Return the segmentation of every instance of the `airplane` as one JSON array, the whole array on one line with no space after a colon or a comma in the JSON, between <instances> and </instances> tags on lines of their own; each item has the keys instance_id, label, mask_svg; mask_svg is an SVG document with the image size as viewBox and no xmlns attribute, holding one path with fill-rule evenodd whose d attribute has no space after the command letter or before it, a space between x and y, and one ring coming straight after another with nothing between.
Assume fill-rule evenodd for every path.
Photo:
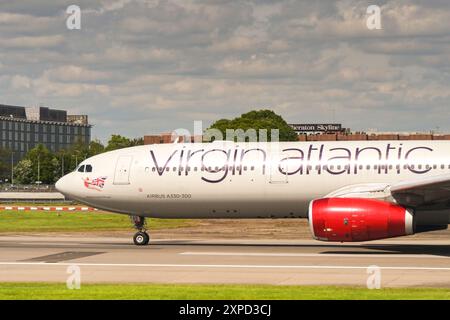
<instances>
[{"instance_id":1,"label":"airplane","mask_svg":"<svg viewBox=\"0 0 450 320\"><path fill-rule=\"evenodd\" d=\"M209 143L183 143L144 145L107 152L89 158L79 164L77 168L57 181L55 188L67 197L96 208L130 216L137 231L133 238L134 244L141 246L149 244L150 238L146 228L146 218L181 218L185 219L214 218L308 218L312 238L323 241L350 242L368 241L410 235L422 232L447 229L450 219L450 141L394 141L267 142L248 142L216 141Z\"/></svg>"}]
</instances>

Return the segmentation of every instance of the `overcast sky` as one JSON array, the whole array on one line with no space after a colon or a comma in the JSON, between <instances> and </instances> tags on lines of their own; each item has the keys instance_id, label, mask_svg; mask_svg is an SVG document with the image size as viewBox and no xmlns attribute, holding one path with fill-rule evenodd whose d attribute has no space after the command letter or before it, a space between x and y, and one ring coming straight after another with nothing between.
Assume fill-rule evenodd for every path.
<instances>
[{"instance_id":1,"label":"overcast sky","mask_svg":"<svg viewBox=\"0 0 450 320\"><path fill-rule=\"evenodd\" d=\"M105 141L113 132L133 137L181 128L192 128L194 120L203 120L206 125L222 117L231 118L254 108L270 108L281 114L289 123L339 122L355 130L373 128L380 131L433 130L450 131L450 0L336 1L239 1L82 0L60 1L49 0L1 1L0 9L0 103L16 105L44 105L77 113L88 114L93 125L93 136ZM66 25L66 9L73 3L82 9L81 30L67 30ZM382 30L370 30L366 27L367 7L373 4L381 6Z\"/></svg>"}]
</instances>

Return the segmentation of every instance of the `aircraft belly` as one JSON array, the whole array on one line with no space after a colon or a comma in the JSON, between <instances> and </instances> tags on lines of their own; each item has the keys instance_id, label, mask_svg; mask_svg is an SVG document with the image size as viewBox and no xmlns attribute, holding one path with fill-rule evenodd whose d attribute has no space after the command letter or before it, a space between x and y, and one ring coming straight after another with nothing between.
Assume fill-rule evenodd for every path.
<instances>
[{"instance_id":1,"label":"aircraft belly","mask_svg":"<svg viewBox=\"0 0 450 320\"><path fill-rule=\"evenodd\" d=\"M261 199L250 199L246 201L231 202L206 200L202 201L182 201L175 203L154 203L143 213L147 216L161 218L228 218L232 219L247 218L303 218L307 216L306 208L308 204L305 202L292 201L288 202L284 201L283 202L269 201Z\"/></svg>"}]
</instances>

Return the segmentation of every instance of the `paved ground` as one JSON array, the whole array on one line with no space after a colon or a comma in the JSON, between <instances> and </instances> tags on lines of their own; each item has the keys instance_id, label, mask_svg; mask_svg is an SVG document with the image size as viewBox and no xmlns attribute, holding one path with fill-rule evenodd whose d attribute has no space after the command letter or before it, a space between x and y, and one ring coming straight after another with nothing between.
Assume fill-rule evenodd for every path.
<instances>
[{"instance_id":1,"label":"paved ground","mask_svg":"<svg viewBox=\"0 0 450 320\"><path fill-rule=\"evenodd\" d=\"M154 237L152 245L145 247L136 247L131 244L130 236L118 235L114 237L81 235L0 235L0 282L9 281L48 281L66 283L68 266L75 264L81 268L82 282L142 282L165 283L209 283L300 284L317 285L328 284L365 286L368 278L368 267L372 265L380 266L383 287L415 286L429 286L450 287L450 240L439 238L434 240L409 238L380 241L362 244L332 244L306 240L267 240L211 238L184 240L158 238L158 233Z\"/></svg>"}]
</instances>

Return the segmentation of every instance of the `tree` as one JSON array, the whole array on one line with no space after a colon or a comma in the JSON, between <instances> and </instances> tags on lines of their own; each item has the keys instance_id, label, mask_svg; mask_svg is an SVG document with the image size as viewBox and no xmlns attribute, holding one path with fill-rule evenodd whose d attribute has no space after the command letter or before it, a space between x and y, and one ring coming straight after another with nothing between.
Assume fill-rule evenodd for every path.
<instances>
[{"instance_id":1,"label":"tree","mask_svg":"<svg viewBox=\"0 0 450 320\"><path fill-rule=\"evenodd\" d=\"M75 143L74 142L68 150L71 158L71 168L75 168L78 163L79 163L88 157L89 157L89 147L85 142L80 139L78 139Z\"/></svg>"},{"instance_id":2,"label":"tree","mask_svg":"<svg viewBox=\"0 0 450 320\"><path fill-rule=\"evenodd\" d=\"M1 148L0 149L0 178L3 182L6 179L10 179L11 173L11 151L7 149Z\"/></svg>"},{"instance_id":3,"label":"tree","mask_svg":"<svg viewBox=\"0 0 450 320\"><path fill-rule=\"evenodd\" d=\"M141 138L135 138L131 140L130 146L135 146L144 145L144 140L141 136Z\"/></svg>"},{"instance_id":4,"label":"tree","mask_svg":"<svg viewBox=\"0 0 450 320\"><path fill-rule=\"evenodd\" d=\"M81 140L77 140L69 149L61 149L54 155L58 162L57 164L58 170L57 175L61 176L61 175L71 171L75 169L76 165L85 159L96 155L104 152L104 147L102 143L98 140L92 140L88 145ZM61 167L64 166L64 168Z\"/></svg>"},{"instance_id":5,"label":"tree","mask_svg":"<svg viewBox=\"0 0 450 320\"><path fill-rule=\"evenodd\" d=\"M110 140L107 148L98 140L93 140L87 145L83 140L79 139L67 149L62 149L55 153L48 150L44 145L40 144L28 152L22 161L17 164L14 170L18 182L27 184L37 182L38 180L45 184L52 184L58 180L61 176L75 169L76 165L89 157L108 151L126 147L143 144L143 138L130 139L117 135L113 135ZM10 158L3 160L3 155L2 148L0 150L0 174L2 174L2 165L6 165L4 172L5 178L10 176L10 167L6 161ZM5 151L5 155L11 155Z\"/></svg>"},{"instance_id":6,"label":"tree","mask_svg":"<svg viewBox=\"0 0 450 320\"><path fill-rule=\"evenodd\" d=\"M89 144L89 155L90 157L104 152L105 150L105 148L103 144L98 140L92 140Z\"/></svg>"},{"instance_id":7,"label":"tree","mask_svg":"<svg viewBox=\"0 0 450 320\"><path fill-rule=\"evenodd\" d=\"M279 141L297 141L297 135L294 131L281 116L270 110L256 110L241 115L241 116L231 120L225 119L221 119L215 122L209 129L218 129L225 138L226 136L226 130L229 129L236 130L240 129L244 131L255 129L258 136L258 141L262 141L259 130L266 129L267 131L267 140L271 142L271 130L275 129L279 129Z\"/></svg>"},{"instance_id":8,"label":"tree","mask_svg":"<svg viewBox=\"0 0 450 320\"><path fill-rule=\"evenodd\" d=\"M33 164L31 160L27 159L23 159L25 160L21 160L13 169L15 181L21 184L29 184L33 182L34 182L33 168Z\"/></svg>"},{"instance_id":9,"label":"tree","mask_svg":"<svg viewBox=\"0 0 450 320\"><path fill-rule=\"evenodd\" d=\"M58 168L59 170L57 174L59 176L65 175L68 172L74 169L74 168L71 162L72 160L71 154L68 150L62 149L55 154L55 156L58 161Z\"/></svg>"},{"instance_id":10,"label":"tree","mask_svg":"<svg viewBox=\"0 0 450 320\"><path fill-rule=\"evenodd\" d=\"M60 174L55 175L55 171L56 172L60 171L59 162L55 155L48 150L44 145L38 144L35 148L31 149L25 156L24 159L32 162L32 172L33 182L40 181L45 184L51 184L55 182L60 176Z\"/></svg>"},{"instance_id":11,"label":"tree","mask_svg":"<svg viewBox=\"0 0 450 320\"><path fill-rule=\"evenodd\" d=\"M132 146L132 141L129 139L120 135L112 135L105 149L105 151L110 151L128 147Z\"/></svg>"}]
</instances>

